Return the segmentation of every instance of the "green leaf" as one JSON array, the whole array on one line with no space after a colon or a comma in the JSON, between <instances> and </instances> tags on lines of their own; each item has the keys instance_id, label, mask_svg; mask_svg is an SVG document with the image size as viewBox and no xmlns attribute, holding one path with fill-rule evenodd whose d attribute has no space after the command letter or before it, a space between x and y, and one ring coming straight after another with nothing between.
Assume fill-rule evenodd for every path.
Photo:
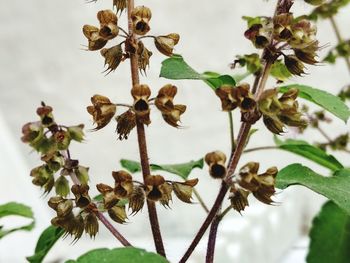
<instances>
[{"instance_id":1,"label":"green leaf","mask_svg":"<svg viewBox=\"0 0 350 263\"><path fill-rule=\"evenodd\" d=\"M31 223L28 224L23 226L10 229L3 229L3 226L0 226L0 239L9 234L16 231L22 230L29 231L33 229L35 225L35 221L34 218L33 213L30 207L23 204L18 203L14 202L10 202L3 205L0 205L0 218L7 216L19 216L31 219L33 219Z\"/></svg>"},{"instance_id":2,"label":"green leaf","mask_svg":"<svg viewBox=\"0 0 350 263\"><path fill-rule=\"evenodd\" d=\"M350 216L347 214L334 203L329 200L322 208L322 209L318 216L314 218L312 227L310 233L310 239L309 252L307 256L307 263L348 263L350 256Z\"/></svg>"},{"instance_id":3,"label":"green leaf","mask_svg":"<svg viewBox=\"0 0 350 263\"><path fill-rule=\"evenodd\" d=\"M276 188L284 189L292 185L302 185L326 197L334 202L340 207L350 214L350 169L343 169L336 172L334 176L329 177L325 177L300 164L291 164L281 170L278 174L276 178Z\"/></svg>"},{"instance_id":4,"label":"green leaf","mask_svg":"<svg viewBox=\"0 0 350 263\"><path fill-rule=\"evenodd\" d=\"M293 88L297 88L299 91L299 97L303 98L312 102L320 106L334 115L346 122L350 116L350 111L347 105L337 96L331 94L325 91L313 88L309 86L294 84L286 86L280 87L280 92L286 93L289 89Z\"/></svg>"},{"instance_id":5,"label":"green leaf","mask_svg":"<svg viewBox=\"0 0 350 263\"><path fill-rule=\"evenodd\" d=\"M58 227L50 226L44 230L40 236L37 242L34 255L27 257L27 260L31 263L41 263L44 259L47 254L54 245L59 238L64 234L64 229Z\"/></svg>"},{"instance_id":6,"label":"green leaf","mask_svg":"<svg viewBox=\"0 0 350 263\"><path fill-rule=\"evenodd\" d=\"M277 79L277 80L281 81L285 81L289 79L292 75L287 68L284 63L281 62L281 60L277 60L272 66L271 68L270 75Z\"/></svg>"},{"instance_id":7,"label":"green leaf","mask_svg":"<svg viewBox=\"0 0 350 263\"><path fill-rule=\"evenodd\" d=\"M170 173L175 174L186 180L194 168L198 168L202 169L204 164L203 159L200 159L196 161L191 161L186 163L176 164L168 164L162 165L154 164L150 164L150 167L152 171L165 171ZM132 173L135 173L141 171L141 167L140 163L137 162L132 160L123 159L119 161L121 162L122 167L126 169Z\"/></svg>"},{"instance_id":8,"label":"green leaf","mask_svg":"<svg viewBox=\"0 0 350 263\"><path fill-rule=\"evenodd\" d=\"M86 253L81 256L76 260L69 260L65 263L94 263L98 262L109 263L168 263L168 261L163 257L159 255L154 253L148 252L142 249L129 247L125 247L123 248L118 248L110 250L111 249L104 248L92 250Z\"/></svg>"},{"instance_id":9,"label":"green leaf","mask_svg":"<svg viewBox=\"0 0 350 263\"><path fill-rule=\"evenodd\" d=\"M175 54L172 57L168 58L162 62L161 72L160 73L160 77L164 77L164 78L177 80L184 79L202 80L203 81L214 90L220 86L226 84L234 86L236 83L235 79L231 76L226 74L222 75L218 73L214 72L207 71L201 74L196 71L186 63L181 55Z\"/></svg>"},{"instance_id":10,"label":"green leaf","mask_svg":"<svg viewBox=\"0 0 350 263\"><path fill-rule=\"evenodd\" d=\"M288 139L284 141L278 139L277 136L274 136L274 140L279 149L285 150L296 154L302 156L319 164L334 171L344 168L342 164L332 155L327 154L325 151L306 142L307 141Z\"/></svg>"}]
</instances>

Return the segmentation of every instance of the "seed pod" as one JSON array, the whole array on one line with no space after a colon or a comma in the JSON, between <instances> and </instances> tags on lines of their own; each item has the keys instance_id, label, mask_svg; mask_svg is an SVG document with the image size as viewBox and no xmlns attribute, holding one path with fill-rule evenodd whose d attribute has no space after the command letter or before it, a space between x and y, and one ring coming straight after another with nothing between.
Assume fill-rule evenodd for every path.
<instances>
[{"instance_id":1,"label":"seed pod","mask_svg":"<svg viewBox=\"0 0 350 263\"><path fill-rule=\"evenodd\" d=\"M180 37L179 35L175 33L171 33L171 34L160 36L155 37L155 45L159 52L169 57L173 55L173 51L174 47L179 41Z\"/></svg>"},{"instance_id":2,"label":"seed pod","mask_svg":"<svg viewBox=\"0 0 350 263\"><path fill-rule=\"evenodd\" d=\"M96 216L94 213L90 213L85 217L84 222L84 228L86 233L89 234L90 238L95 238L95 237L99 230L99 224Z\"/></svg>"},{"instance_id":3,"label":"seed pod","mask_svg":"<svg viewBox=\"0 0 350 263\"><path fill-rule=\"evenodd\" d=\"M226 169L225 164L226 160L226 156L223 152L219 151L215 151L213 152L207 153L205 157L205 161L209 166L209 174L215 179L221 179L225 177L226 173Z\"/></svg>"},{"instance_id":4,"label":"seed pod","mask_svg":"<svg viewBox=\"0 0 350 263\"><path fill-rule=\"evenodd\" d=\"M79 124L81 125L73 126L69 126L67 130L70 136L70 138L78 142L82 142L84 139L84 134L83 130L84 128L84 124Z\"/></svg>"},{"instance_id":5,"label":"seed pod","mask_svg":"<svg viewBox=\"0 0 350 263\"><path fill-rule=\"evenodd\" d=\"M141 187L135 187L130 197L129 198L129 208L131 208L132 212L131 214L135 214L140 211L143 207L145 199L145 192L143 188Z\"/></svg>"},{"instance_id":6,"label":"seed pod","mask_svg":"<svg viewBox=\"0 0 350 263\"><path fill-rule=\"evenodd\" d=\"M249 162L240 169L239 173L239 177L238 184L245 189L254 192L252 191L256 191L259 187L259 182L254 178L256 178L259 167L259 163L255 162Z\"/></svg>"},{"instance_id":7,"label":"seed pod","mask_svg":"<svg viewBox=\"0 0 350 263\"><path fill-rule=\"evenodd\" d=\"M215 90L216 95L220 98L222 106L222 110L225 111L231 111L238 107L240 100L238 94L239 91L232 86L230 85L225 85L227 84L220 86L219 88Z\"/></svg>"},{"instance_id":8,"label":"seed pod","mask_svg":"<svg viewBox=\"0 0 350 263\"><path fill-rule=\"evenodd\" d=\"M106 97L101 95L94 95L91 99L93 106L88 106L87 109L88 113L92 115L94 121L97 125L97 127L93 130L98 130L106 126L111 120L115 114L116 112L116 105L112 104L110 100Z\"/></svg>"},{"instance_id":9,"label":"seed pod","mask_svg":"<svg viewBox=\"0 0 350 263\"><path fill-rule=\"evenodd\" d=\"M105 209L109 209L111 208L118 203L119 200L117 196L115 195L114 190L113 188L107 185L103 184L97 184L96 186L98 191L103 195L103 199L104 207Z\"/></svg>"},{"instance_id":10,"label":"seed pod","mask_svg":"<svg viewBox=\"0 0 350 263\"><path fill-rule=\"evenodd\" d=\"M59 217L65 217L71 213L73 209L73 202L71 200L67 199L58 203L57 206L56 210L58 218Z\"/></svg>"},{"instance_id":11,"label":"seed pod","mask_svg":"<svg viewBox=\"0 0 350 263\"><path fill-rule=\"evenodd\" d=\"M150 29L149 22L152 16L151 10L148 8L144 6L137 6L132 10L131 17L133 25L133 32L138 35L145 35Z\"/></svg>"},{"instance_id":12,"label":"seed pod","mask_svg":"<svg viewBox=\"0 0 350 263\"><path fill-rule=\"evenodd\" d=\"M75 197L76 206L82 208L84 208L91 203L91 199L88 193L89 187L89 186L85 184L79 185L76 184L72 186L71 190Z\"/></svg>"},{"instance_id":13,"label":"seed pod","mask_svg":"<svg viewBox=\"0 0 350 263\"><path fill-rule=\"evenodd\" d=\"M117 129L116 129L118 136L119 134L118 138L119 140L128 139L129 133L130 135L131 130L133 130L136 125L136 117L135 113L131 110L129 110L116 117L117 125Z\"/></svg>"},{"instance_id":14,"label":"seed pod","mask_svg":"<svg viewBox=\"0 0 350 263\"><path fill-rule=\"evenodd\" d=\"M125 206L118 206L116 205L114 206L108 210L108 213L111 219L116 222L120 224L122 224L126 222L127 217L125 209Z\"/></svg>"},{"instance_id":15,"label":"seed pod","mask_svg":"<svg viewBox=\"0 0 350 263\"><path fill-rule=\"evenodd\" d=\"M285 41L291 38L293 35L291 28L291 25L293 21L293 14L289 13L283 13L274 17L274 39L278 40L279 41Z\"/></svg>"},{"instance_id":16,"label":"seed pod","mask_svg":"<svg viewBox=\"0 0 350 263\"><path fill-rule=\"evenodd\" d=\"M118 172L113 171L112 174L113 177L115 181L115 185L114 192L116 196L120 199L124 199L129 197L133 191L133 186L132 177L128 172L122 171L116 171Z\"/></svg>"},{"instance_id":17,"label":"seed pod","mask_svg":"<svg viewBox=\"0 0 350 263\"><path fill-rule=\"evenodd\" d=\"M127 4L127 0L113 0L113 6L116 7L117 11L117 15L120 10L120 14L122 13L125 8L126 10Z\"/></svg>"},{"instance_id":18,"label":"seed pod","mask_svg":"<svg viewBox=\"0 0 350 263\"><path fill-rule=\"evenodd\" d=\"M98 50L102 48L107 44L108 40L107 40L103 38L99 35L99 30L97 27L88 25L84 25L83 30L84 35L85 35L88 40L88 50L93 51Z\"/></svg>"},{"instance_id":19,"label":"seed pod","mask_svg":"<svg viewBox=\"0 0 350 263\"><path fill-rule=\"evenodd\" d=\"M148 85L143 84L139 85L139 84L133 87L131 91L132 97L133 95L134 101L133 108L136 115L141 123L148 125L151 123L150 118L150 110L148 100L151 94L150 87L149 89Z\"/></svg>"},{"instance_id":20,"label":"seed pod","mask_svg":"<svg viewBox=\"0 0 350 263\"><path fill-rule=\"evenodd\" d=\"M163 113L171 112L174 108L173 100L175 96L177 93L177 87L171 84L168 84L164 86L158 91L158 94L155 100L155 104L158 109Z\"/></svg>"},{"instance_id":21,"label":"seed pod","mask_svg":"<svg viewBox=\"0 0 350 263\"><path fill-rule=\"evenodd\" d=\"M168 205L168 203L171 199L171 194L172 188L165 180L163 176L157 175L153 176L152 174L145 179L146 191L146 196L148 200L155 201L161 201L162 199L162 204L164 205Z\"/></svg>"},{"instance_id":22,"label":"seed pod","mask_svg":"<svg viewBox=\"0 0 350 263\"><path fill-rule=\"evenodd\" d=\"M182 201L186 203L192 203L191 198L192 200L192 196L193 188L198 182L198 179L192 179L194 180L189 180L183 183L175 182L172 183L174 192L178 198Z\"/></svg>"},{"instance_id":23,"label":"seed pod","mask_svg":"<svg viewBox=\"0 0 350 263\"><path fill-rule=\"evenodd\" d=\"M103 72L108 72L105 74L108 74L115 70L119 65L123 58L123 51L121 45L121 44L109 48L105 48L101 49L100 53L105 59L105 65L108 65L108 68Z\"/></svg>"},{"instance_id":24,"label":"seed pod","mask_svg":"<svg viewBox=\"0 0 350 263\"><path fill-rule=\"evenodd\" d=\"M146 74L146 68L149 67L150 59L151 55L152 57L152 52L146 48L142 42L143 41L138 41L138 46L137 50L138 58L138 67L141 73L144 72L142 73Z\"/></svg>"},{"instance_id":25,"label":"seed pod","mask_svg":"<svg viewBox=\"0 0 350 263\"><path fill-rule=\"evenodd\" d=\"M62 196L66 196L68 195L70 191L69 187L69 183L67 179L63 176L61 176L56 180L55 184L55 188L56 194Z\"/></svg>"},{"instance_id":26,"label":"seed pod","mask_svg":"<svg viewBox=\"0 0 350 263\"><path fill-rule=\"evenodd\" d=\"M230 194L229 199L231 203L232 208L240 213L244 210L246 206L249 206L248 197L248 196L250 192L242 189L240 188L237 189L234 185L230 190Z\"/></svg>"},{"instance_id":27,"label":"seed pod","mask_svg":"<svg viewBox=\"0 0 350 263\"><path fill-rule=\"evenodd\" d=\"M114 38L118 35L119 31L118 24L118 19L115 13L111 10L102 10L97 13L97 17L100 23L100 27L99 34L102 38L109 40Z\"/></svg>"}]
</instances>

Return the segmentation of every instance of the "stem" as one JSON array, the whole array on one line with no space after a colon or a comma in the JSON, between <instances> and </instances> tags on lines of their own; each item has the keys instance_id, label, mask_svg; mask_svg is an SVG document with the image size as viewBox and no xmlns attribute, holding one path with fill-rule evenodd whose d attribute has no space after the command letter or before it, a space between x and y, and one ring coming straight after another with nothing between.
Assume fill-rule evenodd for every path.
<instances>
[{"instance_id":1,"label":"stem","mask_svg":"<svg viewBox=\"0 0 350 263\"><path fill-rule=\"evenodd\" d=\"M232 206L230 205L218 216L220 222L226 214L230 211L232 210Z\"/></svg>"},{"instance_id":2,"label":"stem","mask_svg":"<svg viewBox=\"0 0 350 263\"><path fill-rule=\"evenodd\" d=\"M234 135L234 129L233 116L232 111L230 111L228 112L229 120L230 133L231 147L231 152L234 152L234 150L236 146Z\"/></svg>"},{"instance_id":3,"label":"stem","mask_svg":"<svg viewBox=\"0 0 350 263\"><path fill-rule=\"evenodd\" d=\"M206 259L206 263L212 263L214 262L214 258L216 241L217 234L218 228L220 221L220 219L218 215L217 214L213 221L210 228L210 231L208 239L207 250Z\"/></svg>"},{"instance_id":4,"label":"stem","mask_svg":"<svg viewBox=\"0 0 350 263\"><path fill-rule=\"evenodd\" d=\"M317 129L322 135L322 137L323 135L325 139L330 143L332 142L332 140L323 129L318 126L317 125Z\"/></svg>"},{"instance_id":5,"label":"stem","mask_svg":"<svg viewBox=\"0 0 350 263\"><path fill-rule=\"evenodd\" d=\"M165 257L166 257L165 251L161 234L155 203L152 201L147 200L147 204L149 215L149 219L153 236L154 241L157 253ZM137 118L136 122L137 130L137 135L139 148L140 160L142 169L143 179L144 181L150 174L150 168L148 155L147 150L145 131L144 125ZM138 63L138 58L136 53L130 53L130 62L132 82L132 86L139 84ZM128 5L127 9L128 17L128 28L130 39L133 43L137 41L132 31L132 24L131 13L134 8L134 0L128 0Z\"/></svg>"},{"instance_id":6,"label":"stem","mask_svg":"<svg viewBox=\"0 0 350 263\"><path fill-rule=\"evenodd\" d=\"M198 191L194 188L192 189L194 194L202 207L207 213L209 213L209 209L208 208L204 202Z\"/></svg>"},{"instance_id":7,"label":"stem","mask_svg":"<svg viewBox=\"0 0 350 263\"><path fill-rule=\"evenodd\" d=\"M122 234L119 233L103 214L103 213L99 211L95 211L95 213L98 218L106 227L112 234L114 236L125 246L131 246L131 244L124 238Z\"/></svg>"},{"instance_id":8,"label":"stem","mask_svg":"<svg viewBox=\"0 0 350 263\"><path fill-rule=\"evenodd\" d=\"M263 146L259 147L256 147L244 150L243 153L247 153L261 150L265 150L276 149L280 149L276 146Z\"/></svg>"},{"instance_id":9,"label":"stem","mask_svg":"<svg viewBox=\"0 0 350 263\"><path fill-rule=\"evenodd\" d=\"M332 16L329 18L332 25L333 29L335 33L339 44L343 42L343 38L342 37L339 29L333 16ZM344 57L344 59L346 63L349 72L350 74L350 58L348 57Z\"/></svg>"}]
</instances>

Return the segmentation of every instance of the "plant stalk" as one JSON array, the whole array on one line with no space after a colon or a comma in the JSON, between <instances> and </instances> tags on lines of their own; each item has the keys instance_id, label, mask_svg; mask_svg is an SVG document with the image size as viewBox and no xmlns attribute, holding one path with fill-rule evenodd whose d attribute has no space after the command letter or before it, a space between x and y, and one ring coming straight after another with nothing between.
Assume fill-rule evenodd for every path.
<instances>
[{"instance_id":1,"label":"plant stalk","mask_svg":"<svg viewBox=\"0 0 350 263\"><path fill-rule=\"evenodd\" d=\"M155 202L147 200L147 204L150 224L157 253L165 257L166 257L157 214ZM145 129L143 124L138 119L136 120L137 126L137 135L139 148L140 160L142 169L143 179L144 181L150 174L150 168L146 142ZM132 86L139 84L138 59L137 54L130 53L130 63L132 82ZM133 33L132 28L132 23L131 14L134 7L134 0L128 0L127 12L128 14L128 31L130 39L133 43L137 41Z\"/></svg>"}]
</instances>

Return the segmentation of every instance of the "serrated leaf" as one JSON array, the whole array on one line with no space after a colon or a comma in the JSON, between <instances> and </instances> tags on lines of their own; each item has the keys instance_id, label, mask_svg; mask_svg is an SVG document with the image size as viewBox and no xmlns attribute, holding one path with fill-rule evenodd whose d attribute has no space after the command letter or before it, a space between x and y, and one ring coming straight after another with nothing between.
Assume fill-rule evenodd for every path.
<instances>
[{"instance_id":1,"label":"serrated leaf","mask_svg":"<svg viewBox=\"0 0 350 263\"><path fill-rule=\"evenodd\" d=\"M310 144L305 141L301 140L288 139L283 141L274 136L274 140L276 145L280 149L288 151L304 157L317 163L333 171L335 171L344 168L342 164L332 155L328 154L323 150Z\"/></svg>"},{"instance_id":2,"label":"serrated leaf","mask_svg":"<svg viewBox=\"0 0 350 263\"><path fill-rule=\"evenodd\" d=\"M160 77L163 77L169 79L179 80L184 79L201 80L203 81L214 90L220 86L226 84L234 86L236 83L235 79L231 76L226 74L221 75L221 74L215 72L207 71L202 74L199 73L191 67L186 63L181 55L175 54L172 57L168 58L162 62L161 72L160 73Z\"/></svg>"},{"instance_id":3,"label":"serrated leaf","mask_svg":"<svg viewBox=\"0 0 350 263\"><path fill-rule=\"evenodd\" d=\"M34 228L35 224L34 216L32 211L30 207L20 203L12 202L10 202L3 205L0 205L0 218L7 216L19 216L27 218L32 219L32 222L26 225L10 229L4 229L3 226L0 226L0 239L9 234L13 232L21 230L28 231L32 230Z\"/></svg>"},{"instance_id":4,"label":"serrated leaf","mask_svg":"<svg viewBox=\"0 0 350 263\"><path fill-rule=\"evenodd\" d=\"M40 236L38 240L35 248L34 255L27 257L27 260L31 263L41 263L44 259L47 254L54 245L59 238L64 234L64 229L58 227L50 226L44 230Z\"/></svg>"},{"instance_id":5,"label":"serrated leaf","mask_svg":"<svg viewBox=\"0 0 350 263\"><path fill-rule=\"evenodd\" d=\"M150 164L150 167L152 171L165 171L179 176L186 180L194 168L198 168L202 169L204 164L203 159L200 159L196 161L191 161L186 163L176 164L168 164L162 165L154 164ZM140 163L132 160L122 159L120 162L123 168L124 168L133 173L141 171L141 167Z\"/></svg>"},{"instance_id":6,"label":"serrated leaf","mask_svg":"<svg viewBox=\"0 0 350 263\"><path fill-rule=\"evenodd\" d=\"M291 164L284 168L277 174L276 181L276 187L282 189L286 188L293 185L302 185L326 197L336 203L340 207L350 214L350 169L343 169L336 172L334 176L328 177L323 176L315 172L309 168L304 166L300 164Z\"/></svg>"},{"instance_id":7,"label":"serrated leaf","mask_svg":"<svg viewBox=\"0 0 350 263\"><path fill-rule=\"evenodd\" d=\"M350 116L350 111L347 105L337 96L331 94L325 91L313 88L309 86L294 84L285 86L279 88L279 91L284 93L288 91L289 89L293 88L297 88L299 91L299 97L303 98L312 102L320 106L337 117L346 122Z\"/></svg>"},{"instance_id":8,"label":"serrated leaf","mask_svg":"<svg viewBox=\"0 0 350 263\"><path fill-rule=\"evenodd\" d=\"M163 257L159 255L154 253L148 252L142 249L129 247L125 247L123 248L118 248L110 250L111 249L104 248L92 250L86 253L81 256L76 260L69 260L65 263L95 263L97 262L112 263L166 263L170 262Z\"/></svg>"},{"instance_id":9,"label":"serrated leaf","mask_svg":"<svg viewBox=\"0 0 350 263\"><path fill-rule=\"evenodd\" d=\"M309 252L306 259L308 263L348 263L350 256L350 216L336 205L333 201L328 201L322 208L319 214L314 218L312 227L310 233L310 239Z\"/></svg>"}]
</instances>

